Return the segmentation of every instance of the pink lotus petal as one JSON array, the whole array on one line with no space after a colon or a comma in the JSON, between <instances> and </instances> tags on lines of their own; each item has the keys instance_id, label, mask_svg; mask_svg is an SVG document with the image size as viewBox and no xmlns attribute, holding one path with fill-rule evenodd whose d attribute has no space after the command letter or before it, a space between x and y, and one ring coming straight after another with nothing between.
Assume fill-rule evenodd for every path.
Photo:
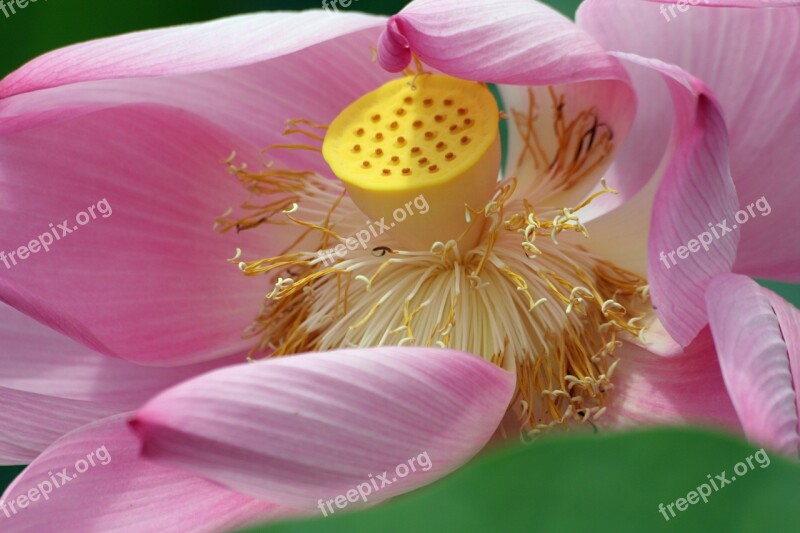
<instances>
[{"instance_id":1,"label":"pink lotus petal","mask_svg":"<svg viewBox=\"0 0 800 533\"><path fill-rule=\"evenodd\" d=\"M151 463L139 457L139 442L125 424L126 416L121 414L84 427L58 440L28 467L3 494L0 521L4 533L52 531L54 527L66 533L98 532L115 533L150 531L182 533L188 531L203 533L222 532L288 514L287 510L270 503L258 502L187 473ZM43 492L49 492L45 500Z\"/></svg>"},{"instance_id":2,"label":"pink lotus petal","mask_svg":"<svg viewBox=\"0 0 800 533\"><path fill-rule=\"evenodd\" d=\"M731 431L741 432L739 419L726 389L710 332L706 327L681 354L670 357L662 357L626 342L618 353L620 360L614 376L614 391L604 423L613 426L636 426L644 424L663 424L690 423L713 426Z\"/></svg>"},{"instance_id":3,"label":"pink lotus petal","mask_svg":"<svg viewBox=\"0 0 800 533\"><path fill-rule=\"evenodd\" d=\"M157 368L141 366L99 354L52 330L6 305L0 303L0 336L4 349L0 353L0 365L3 370L0 380L0 385L22 391L102 404L125 411L129 411L164 389L192 377L214 369L221 364L241 363L241 360L228 359L218 362L170 368Z\"/></svg>"},{"instance_id":4,"label":"pink lotus petal","mask_svg":"<svg viewBox=\"0 0 800 533\"><path fill-rule=\"evenodd\" d=\"M709 286L706 298L708 303L710 324L719 355L723 375L747 436L757 442L796 456L800 448L799 408L797 391L800 384L800 351L797 346L800 333L800 312L745 276L729 274L717 277Z\"/></svg>"},{"instance_id":5,"label":"pink lotus petal","mask_svg":"<svg viewBox=\"0 0 800 533\"><path fill-rule=\"evenodd\" d=\"M426 64L449 75L477 81L518 85L564 84L595 79L626 80L627 76L618 61L610 56L590 37L557 11L541 3L524 0L416 0L390 19L379 45L378 58L381 65L388 70L397 72L409 64L412 51Z\"/></svg>"},{"instance_id":6,"label":"pink lotus petal","mask_svg":"<svg viewBox=\"0 0 800 533\"><path fill-rule=\"evenodd\" d=\"M654 318L647 326L642 339L637 337L625 338L625 341L641 347L653 354L664 356L677 356L685 353L683 347L674 340L666 330L660 320Z\"/></svg>"},{"instance_id":7,"label":"pink lotus petal","mask_svg":"<svg viewBox=\"0 0 800 533\"><path fill-rule=\"evenodd\" d=\"M507 164L505 175L519 178L518 196L523 195L536 202L537 208L551 207L557 209L578 205L596 188L600 188L600 181L616 157L619 149L627 144L628 134L636 112L636 100L628 85L615 80L595 80L564 85L531 87L508 85L498 85L504 110L509 117L506 122L509 130L507 146ZM558 144L553 125L555 107L550 94L551 89L563 99L562 117L567 124L578 120L579 115L591 109L597 110L598 128L595 133L598 137L610 131L613 138L613 148L603 161L581 179L564 190L550 183L553 179L549 162L536 164L531 153L527 119L530 112L531 91L537 107L533 114L538 118L533 123L539 139L553 150L547 155L555 159ZM599 209L588 217L583 209L580 213L582 222L605 212ZM609 181L608 185L613 188L626 190L626 183ZM520 117L521 129L516 121Z\"/></svg>"},{"instance_id":8,"label":"pink lotus petal","mask_svg":"<svg viewBox=\"0 0 800 533\"><path fill-rule=\"evenodd\" d=\"M600 218L615 217L620 223L622 233L617 232L613 239L619 244L624 245L630 240L626 232L640 233L643 226L646 233L649 229L651 206L656 188L647 189L653 181L660 182L665 168L662 162L670 157L675 147L669 144L676 110L662 76L651 68L631 62L625 62L635 91L637 104L635 119L625 140L614 153L613 163L605 175L606 181L619 193L612 195L606 194L595 199L588 207L581 211L581 220L587 222ZM577 24L591 32L593 19L585 20L579 16ZM648 209L630 206L634 202L640 203ZM602 189L598 183L596 191ZM646 256L640 251L642 260Z\"/></svg>"},{"instance_id":9,"label":"pink lotus petal","mask_svg":"<svg viewBox=\"0 0 800 533\"><path fill-rule=\"evenodd\" d=\"M738 230L733 226L737 203L736 191L728 169L727 134L722 116L714 97L701 82L674 66L628 54L618 54L633 63L647 66L662 74L672 96L676 112L672 143L676 147L655 197L648 249L648 269L652 299L659 318L671 336L685 347L708 322L703 295L708 282L717 274L729 271L735 259ZM728 235L721 228L717 238L717 223L728 224ZM708 242L703 248L698 239L702 233Z\"/></svg>"},{"instance_id":10,"label":"pink lotus petal","mask_svg":"<svg viewBox=\"0 0 800 533\"><path fill-rule=\"evenodd\" d=\"M702 3L696 4L700 7L708 6L709 7L783 7L796 6L800 5L800 0L702 0ZM675 4L675 0L648 0L646 1L657 3L668 3Z\"/></svg>"},{"instance_id":11,"label":"pink lotus petal","mask_svg":"<svg viewBox=\"0 0 800 533\"><path fill-rule=\"evenodd\" d=\"M231 17L204 23L138 32L74 45L51 52L30 62L0 82L0 98L50 87L92 80L163 76L172 76L225 69L257 63L285 55L334 38L368 28L380 27L385 23L385 18L353 12L333 14L319 10L296 13L264 13Z\"/></svg>"},{"instance_id":12,"label":"pink lotus petal","mask_svg":"<svg viewBox=\"0 0 800 533\"><path fill-rule=\"evenodd\" d=\"M371 504L436 480L466 462L488 441L502 419L515 388L514 376L476 357L452 351L424 348L381 347L294 356L220 370L186 383L160 395L138 412L132 424L143 440L143 454L162 463L187 469L246 494L292 507L313 508L322 500L336 497L388 471L390 484L368 497ZM416 458L416 472L396 475L395 468Z\"/></svg>"},{"instance_id":13,"label":"pink lotus petal","mask_svg":"<svg viewBox=\"0 0 800 533\"><path fill-rule=\"evenodd\" d=\"M165 388L232 361L222 360L204 364L173 368L159 368L143 367L100 354L39 323L8 306L0 302L0 369L0 393L3 409L0 413L0 464L27 464L60 436L87 423L110 415L133 410Z\"/></svg>"},{"instance_id":14,"label":"pink lotus petal","mask_svg":"<svg viewBox=\"0 0 800 533\"><path fill-rule=\"evenodd\" d=\"M110 107L135 103L161 104L184 109L219 125L261 148L274 144L308 139L300 137L283 137L287 119L303 118L327 125L345 107L364 94L394 77L373 63L371 46L375 45L380 29L376 27L341 36L270 60L238 67L199 73L137 78L101 79L20 94L4 99L0 111L0 135L8 131L16 131ZM329 169L320 155L307 152L289 151L271 151L270 158L285 166L329 174ZM283 42L283 39L263 39L264 43ZM334 62L328 60L335 54L338 59Z\"/></svg>"},{"instance_id":15,"label":"pink lotus petal","mask_svg":"<svg viewBox=\"0 0 800 533\"><path fill-rule=\"evenodd\" d=\"M619 192L624 201L605 201L618 196L606 194L595 199L586 209L581 211L581 221L584 222L590 235L588 239L579 234L561 234L558 239L577 246L581 246L600 257L605 257L618 266L626 269L644 278L648 278L647 249L650 230L654 198L663 177L663 171L648 175L650 179L643 188L637 190L637 180L627 180L624 176L636 176L625 172L620 172L621 166L619 158L627 159L626 153L630 144L638 145L638 135L634 133L622 148L622 152L606 176ZM663 86L663 79L658 81Z\"/></svg>"},{"instance_id":16,"label":"pink lotus petal","mask_svg":"<svg viewBox=\"0 0 800 533\"><path fill-rule=\"evenodd\" d=\"M240 246L255 255L283 245L286 235L271 238L249 233L221 236L211 229L216 217L243 200L241 185L227 173L222 161L236 147L244 161L256 161L257 148L189 113L152 105L114 108L0 138L0 248L9 254L66 221L69 235L58 229L59 240L16 264L0 265L0 299L98 351L146 364L177 365L243 353L250 344L241 338L267 288L242 277L235 265L226 262ZM87 216L91 205L96 218L74 232L79 212ZM104 199L110 209L95 207Z\"/></svg>"},{"instance_id":17,"label":"pink lotus petal","mask_svg":"<svg viewBox=\"0 0 800 533\"><path fill-rule=\"evenodd\" d=\"M61 436L87 424L114 414L118 412L107 406L93 402L61 398L49 395L16 390L5 386L0 386L0 460L0 465L17 465L30 463L43 451Z\"/></svg>"},{"instance_id":18,"label":"pink lotus petal","mask_svg":"<svg viewBox=\"0 0 800 533\"><path fill-rule=\"evenodd\" d=\"M673 18L660 12L670 6L640 1L589 0L582 3L578 13L578 22L609 50L617 50L660 59L680 66L709 85L721 104L729 131L731 169L742 209L746 209L763 197L769 209L764 205L741 226L742 238L734 270L754 276L800 282L800 255L795 247L785 246L785 236L774 228L777 219L783 227L800 227L800 212L793 201L800 195L800 183L795 172L800 165L800 152L796 148L800 143L800 93L796 90L800 72L796 51L800 44L800 9L793 7L770 9L731 9L719 6L799 6L799 1L721 1L710 7L699 4ZM654 102L642 104L655 108L661 104Z\"/></svg>"}]
</instances>

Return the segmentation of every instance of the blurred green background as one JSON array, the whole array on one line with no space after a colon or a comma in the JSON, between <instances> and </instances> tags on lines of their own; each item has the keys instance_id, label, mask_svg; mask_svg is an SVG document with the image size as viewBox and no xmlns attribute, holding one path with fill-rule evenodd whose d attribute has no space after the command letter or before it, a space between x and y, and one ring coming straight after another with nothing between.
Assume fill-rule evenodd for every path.
<instances>
[{"instance_id":1,"label":"blurred green background","mask_svg":"<svg viewBox=\"0 0 800 533\"><path fill-rule=\"evenodd\" d=\"M241 13L264 10L299 9L320 8L321 0L202 0L186 1L140 0L133 2L98 0L51 0L47 3L40 1L29 5L7 19L0 11L0 78L42 53L66 45L91 39L144 29L205 20ZM578 513L588 505L595 513L603 512L592 500L592 489L601 490L609 485L608 481L582 479L574 483L575 501L559 508L559 512L569 514L572 508ZM406 0L357 0L350 9L385 14L395 13L406 4ZM800 305L800 289L796 286L769 283L768 286L781 293L796 305ZM509 507L530 506L532 517L538 512L533 502L517 498L512 494L501 494ZM571 17L580 0L549 0L552 5ZM0 491L22 468L0 468ZM682 479L665 493L679 498L683 489L690 490L693 484ZM463 505L469 505L469 493L461 495ZM701 477L714 469L693 472ZM655 509L649 509L648 513L658 519ZM350 528L353 524L345 522L340 526ZM502 507L493 513L504 513ZM741 453L744 448L737 448L735 453ZM584 526L592 521L581 521ZM580 475L574 467L571 472ZM636 523L628 521L628 527ZM553 518L552 512L546 516Z\"/></svg>"}]
</instances>

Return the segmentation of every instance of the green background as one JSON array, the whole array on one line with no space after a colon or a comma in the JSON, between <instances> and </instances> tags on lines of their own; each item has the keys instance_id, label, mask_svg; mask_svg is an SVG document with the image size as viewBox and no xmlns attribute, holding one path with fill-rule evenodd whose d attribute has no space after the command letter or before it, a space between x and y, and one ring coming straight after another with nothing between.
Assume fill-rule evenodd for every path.
<instances>
[{"instance_id":1,"label":"green background","mask_svg":"<svg viewBox=\"0 0 800 533\"><path fill-rule=\"evenodd\" d=\"M501 532L610 532L617 533L668 532L779 532L800 531L800 508L795 500L800 480L800 466L770 453L751 458L753 469L745 468L755 448L728 437L695 430L660 429L623 434L546 437L534 444L490 453L442 480L385 504L357 513L338 512L323 518L317 509L313 518L252 529L246 533L310 533ZM707 484L707 502L699 501L680 512L676 502L707 481L709 476L718 483L717 490ZM661 503L669 521L658 511ZM724 487L717 474L729 481ZM673 517L667 508L673 502Z\"/></svg>"},{"instance_id":2,"label":"green background","mask_svg":"<svg viewBox=\"0 0 800 533\"><path fill-rule=\"evenodd\" d=\"M277 531L321 530L332 531L367 531L374 526L387 531L400 516L411 514L433 520L459 520L464 524L485 522L519 530L529 523L544 524L544 530L560 530L568 524L576 530L592 523L585 513L601 519L597 524L617 524L619 530L634 530L654 517L658 530L667 524L658 522L659 515L650 507L643 511L640 485L648 483L673 500L692 488L691 477L715 471L715 467L702 468L698 465L687 477L679 474L687 469L676 461L654 462L653 450L643 453L637 446L647 444L671 458L675 453L646 436L622 436L623 441L608 440L597 445L589 440L540 444L535 456L532 449L511 450L501 457L493 456L447 480L398 503L359 515L367 518L337 517L308 529L288 527ZM206 20L228 15L261 10L319 8L320 0L275 1L269 0L200 0L186 1L140 0L133 2L98 0L39 0L6 19L0 12L0 77L46 51L77 42L142 29ZM745 450L743 444L726 442L722 444L709 437L678 433L670 437L693 451L692 457L714 457L721 453L728 461ZM799 479L793 464L769 470L770 476L781 479L763 485L768 494L779 494L782 488L790 487L793 495ZM386 14L394 13L405 5L405 0L357 0L350 9ZM718 499L716 509L725 509L728 514L740 509L751 492L744 482ZM766 283L796 305L800 306L800 286ZM613 498L625 496L631 499L625 507L632 514L628 520L603 511L614 506ZM620 453L610 454L610 447L624 445L631 438L630 454L642 456L643 464L622 460ZM640 477L625 481L615 468L630 470L634 466L650 469L649 482ZM456 517L438 513L429 501L440 505L447 501L456 501L462 512ZM761 514L779 524L782 516L778 497ZM551 4L570 16L580 0L550 0ZM0 490L22 469L0 467ZM560 446L575 447L580 460L564 465L562 460L571 454L557 453ZM607 454L605 466L584 457ZM504 491L503 486L529 492L529 496ZM720 522L703 522L704 510L693 514L703 525ZM634 490L616 491L626 481ZM540 483L553 487L551 491L542 491ZM681 517L685 527L692 518ZM661 468L662 479L657 479L659 464ZM794 484L780 485L790 478ZM758 501L768 501L760 495Z\"/></svg>"}]
</instances>

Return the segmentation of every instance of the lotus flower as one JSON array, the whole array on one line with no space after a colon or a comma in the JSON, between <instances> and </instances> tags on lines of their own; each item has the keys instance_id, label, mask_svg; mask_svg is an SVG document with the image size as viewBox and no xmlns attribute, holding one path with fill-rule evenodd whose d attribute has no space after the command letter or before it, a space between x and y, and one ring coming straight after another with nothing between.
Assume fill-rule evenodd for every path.
<instances>
[{"instance_id":1,"label":"lotus flower","mask_svg":"<svg viewBox=\"0 0 800 533\"><path fill-rule=\"evenodd\" d=\"M656 2L588 0L574 23L534 0L418 0L390 19L349 12L268 13L127 35L72 46L37 58L0 82L0 242L1 358L0 462L30 464L3 496L3 531L42 531L57 521L65 531L211 531L325 509L326 503L424 453L431 465L385 483L353 506L379 502L439 478L469 460L490 441L534 436L544 431L693 421L728 429L786 454L797 455L800 321L796 309L746 276L800 282L800 256L779 228L797 229L800 99L796 50L800 32L799 1L704 2L666 22ZM86 218L103 200L108 216ZM102 446L109 462L93 464Z\"/></svg>"}]
</instances>

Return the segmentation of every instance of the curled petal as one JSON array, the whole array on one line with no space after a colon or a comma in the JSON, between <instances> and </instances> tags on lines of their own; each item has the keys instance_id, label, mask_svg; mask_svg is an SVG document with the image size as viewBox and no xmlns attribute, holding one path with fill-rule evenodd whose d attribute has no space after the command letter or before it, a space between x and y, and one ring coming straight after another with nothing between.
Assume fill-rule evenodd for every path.
<instances>
[{"instance_id":1,"label":"curled petal","mask_svg":"<svg viewBox=\"0 0 800 533\"><path fill-rule=\"evenodd\" d=\"M722 373L747 436L755 441L791 455L797 455L800 450L800 430L798 426L800 402L797 392L800 388L800 312L781 298L742 275L726 274L718 277L710 284L706 297L711 328L719 355Z\"/></svg>"},{"instance_id":2,"label":"curled petal","mask_svg":"<svg viewBox=\"0 0 800 533\"><path fill-rule=\"evenodd\" d=\"M154 464L140 457L138 440L125 423L127 416L123 414L105 419L83 427L59 439L29 466L8 488L0 499L0 519L4 533L51 531L56 523L59 530L69 533L92 532L134 533L144 531L218 533L281 516L285 516L293 512L270 503L259 502L188 473Z\"/></svg>"},{"instance_id":3,"label":"curled petal","mask_svg":"<svg viewBox=\"0 0 800 533\"><path fill-rule=\"evenodd\" d=\"M216 371L181 385L158 396L137 413L132 423L143 442L143 455L163 464L183 468L249 495L293 507L314 508L322 500L336 497L360 486L371 494L361 502L377 502L436 480L464 463L485 445L499 424L514 392L514 376L474 356L438 349L384 347L293 356Z\"/></svg>"},{"instance_id":4,"label":"curled petal","mask_svg":"<svg viewBox=\"0 0 800 533\"><path fill-rule=\"evenodd\" d=\"M800 211L795 207L800 188L796 170L800 164L800 127L800 94L797 90L800 68L796 52L800 44L800 0L711 0L677 7L673 1L652 2L609 0L588 0L582 3L577 16L578 24L599 41L606 49L631 53L678 65L709 86L723 109L729 135L730 166L742 210L741 239L733 271L761 278L800 282L800 255L796 247L785 245L786 234L780 228L800 228ZM648 84L637 83L640 107L656 127L662 120L666 108ZM629 170L637 171L636 152L632 152L628 164ZM652 135L644 132L643 143Z\"/></svg>"}]
</instances>

